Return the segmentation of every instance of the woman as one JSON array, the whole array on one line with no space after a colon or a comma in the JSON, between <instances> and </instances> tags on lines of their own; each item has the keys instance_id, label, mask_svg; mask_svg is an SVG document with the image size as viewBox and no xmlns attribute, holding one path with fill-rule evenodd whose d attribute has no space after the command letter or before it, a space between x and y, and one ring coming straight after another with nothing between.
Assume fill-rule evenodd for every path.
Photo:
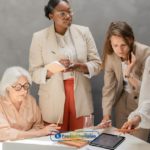
<instances>
[{"instance_id":1,"label":"woman","mask_svg":"<svg viewBox=\"0 0 150 150\"><path fill-rule=\"evenodd\" d=\"M43 136L50 134L50 132L54 130L59 129L56 125L53 124L45 127L42 120L40 111L37 105L35 100L29 93L29 87L31 83L31 78L28 72L24 69L20 67L10 67L5 71L1 81L0 88L0 141L21 139L34 137Z\"/></svg>"},{"instance_id":2,"label":"woman","mask_svg":"<svg viewBox=\"0 0 150 150\"><path fill-rule=\"evenodd\" d=\"M131 27L125 22L118 21L111 23L107 32L106 39L104 46L104 64L105 72L104 79L103 96L102 101L103 113L103 117L102 122L105 122L111 119L112 108L114 108L116 127L120 128L127 119L128 115L137 108L138 103L138 99L141 82L142 75L146 58L150 55L150 47L147 46L135 41L133 32ZM148 133L145 129L137 131L134 135L140 138L147 140ZM103 127L107 127L109 125L105 123Z\"/></svg>"},{"instance_id":3,"label":"woman","mask_svg":"<svg viewBox=\"0 0 150 150\"><path fill-rule=\"evenodd\" d=\"M100 67L101 62L92 36L88 28L81 26L72 24L72 17L73 13L68 0L50 0L45 7L45 14L48 19L52 20L53 24L49 27L34 34L31 45L29 62L31 75L34 82L40 85L39 92L39 103L42 113L43 118L46 124L53 123L57 123L61 124L61 128L63 131L72 130L78 129L83 127L84 121L84 117L82 116L87 116L93 113L93 108L91 91L90 78L95 75L99 73ZM54 61L58 61L67 68L65 71L53 74L50 70L46 69L47 64L53 63Z\"/></svg>"},{"instance_id":4,"label":"woman","mask_svg":"<svg viewBox=\"0 0 150 150\"><path fill-rule=\"evenodd\" d=\"M149 91L150 87L150 57L148 57L146 61L143 75L141 87L139 99L139 104L137 109L129 115L128 120L126 123L125 122L121 129L126 130L126 132L131 132L132 130L133 129L138 128L136 129L141 128L143 128L150 129L150 95Z\"/></svg>"}]
</instances>

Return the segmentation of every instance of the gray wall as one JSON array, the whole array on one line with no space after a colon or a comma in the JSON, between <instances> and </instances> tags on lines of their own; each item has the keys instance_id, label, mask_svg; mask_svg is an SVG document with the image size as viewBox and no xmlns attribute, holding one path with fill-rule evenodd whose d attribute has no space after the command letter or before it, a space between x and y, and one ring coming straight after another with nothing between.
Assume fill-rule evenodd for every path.
<instances>
[{"instance_id":1,"label":"gray wall","mask_svg":"<svg viewBox=\"0 0 150 150\"><path fill-rule=\"evenodd\" d=\"M46 27L49 25L49 21L44 17L44 13L43 8L48 0L0 0L0 78L2 74L7 67L15 65L18 65L28 68L28 57L29 49L33 32L37 31ZM74 23L89 26L94 37L100 54L103 43L105 33L110 22L114 20L123 20L128 22L133 28L137 40L148 45L150 45L149 41L150 33L149 29L150 25L150 17L149 13L150 5L150 0L88 0L71 0L72 5L74 12ZM96 124L101 118L101 106L100 102L101 96L101 91L103 83L103 73L98 76L92 79L93 94L96 120ZM35 86L32 89L32 94L37 97Z\"/></svg>"}]
</instances>

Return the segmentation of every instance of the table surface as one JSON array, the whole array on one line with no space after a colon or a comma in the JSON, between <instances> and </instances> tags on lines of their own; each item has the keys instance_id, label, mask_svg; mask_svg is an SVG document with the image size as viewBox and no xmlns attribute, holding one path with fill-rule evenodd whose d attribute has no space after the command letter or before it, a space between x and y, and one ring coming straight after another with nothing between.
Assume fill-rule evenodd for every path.
<instances>
[{"instance_id":1,"label":"table surface","mask_svg":"<svg viewBox=\"0 0 150 150\"><path fill-rule=\"evenodd\" d=\"M59 144L56 142L51 141L49 136L45 136L47 137L43 137L37 138L29 139L14 141L9 141L2 143L0 143L0 150L19 150L21 147L21 150L42 150L50 150L48 149L55 150L104 150L104 148L97 147L93 146L87 145L81 148L77 148L60 144ZM121 135L126 137L125 141L119 145L116 149L117 150L150 150L150 144L131 135L127 134L123 135ZM102 129L98 130L100 133L105 132L105 133L118 134L116 135L121 134L117 132L115 128L112 127L107 129Z\"/></svg>"}]
</instances>

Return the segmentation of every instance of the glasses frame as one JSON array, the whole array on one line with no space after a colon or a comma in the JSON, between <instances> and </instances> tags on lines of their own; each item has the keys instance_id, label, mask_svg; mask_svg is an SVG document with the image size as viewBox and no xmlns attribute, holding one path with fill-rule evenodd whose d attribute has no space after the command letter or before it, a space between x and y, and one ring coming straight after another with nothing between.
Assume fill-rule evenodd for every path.
<instances>
[{"instance_id":1,"label":"glasses frame","mask_svg":"<svg viewBox=\"0 0 150 150\"><path fill-rule=\"evenodd\" d=\"M72 17L74 13L73 12L71 9L69 12L65 11L61 11L61 10L54 9L54 11L55 11L60 15L58 16L62 19L65 19L69 14L69 17Z\"/></svg>"},{"instance_id":2,"label":"glasses frame","mask_svg":"<svg viewBox=\"0 0 150 150\"><path fill-rule=\"evenodd\" d=\"M27 91L28 91L28 90L30 87L30 83L26 82L28 83L26 83L22 85L19 83L15 85L11 86L14 90L15 88L15 91L21 91L22 88Z\"/></svg>"}]
</instances>

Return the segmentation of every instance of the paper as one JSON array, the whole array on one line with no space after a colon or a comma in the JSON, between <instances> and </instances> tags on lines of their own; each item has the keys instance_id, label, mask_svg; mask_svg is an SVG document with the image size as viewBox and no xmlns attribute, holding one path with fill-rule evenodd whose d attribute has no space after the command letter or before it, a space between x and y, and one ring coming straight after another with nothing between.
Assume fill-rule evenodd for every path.
<instances>
[{"instance_id":1,"label":"paper","mask_svg":"<svg viewBox=\"0 0 150 150\"><path fill-rule=\"evenodd\" d=\"M54 74L55 73L57 73L65 70L66 69L62 64L57 61L55 61L51 63L46 65L45 68Z\"/></svg>"}]
</instances>

